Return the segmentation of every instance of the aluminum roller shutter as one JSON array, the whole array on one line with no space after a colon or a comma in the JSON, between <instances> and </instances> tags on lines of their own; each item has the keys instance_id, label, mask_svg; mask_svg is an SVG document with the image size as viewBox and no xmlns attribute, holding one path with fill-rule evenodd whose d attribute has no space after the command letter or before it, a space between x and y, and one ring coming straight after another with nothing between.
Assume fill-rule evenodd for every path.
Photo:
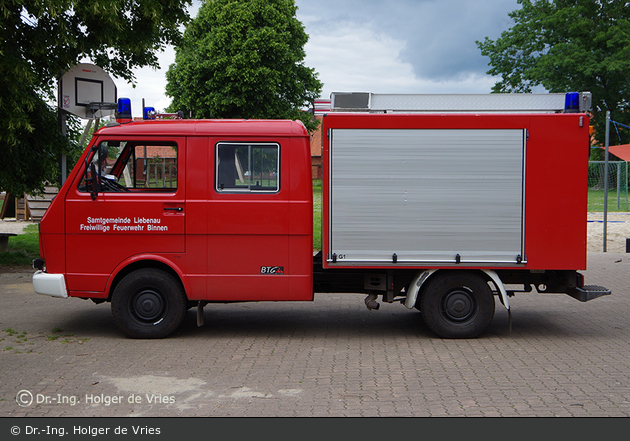
<instances>
[{"instance_id":1,"label":"aluminum roller shutter","mask_svg":"<svg viewBox=\"0 0 630 441\"><path fill-rule=\"evenodd\" d=\"M460 265L489 264L515 264L524 254L524 164L526 131L521 129L475 130L393 129L332 129L331 135L330 159L331 163L329 205L330 213L329 261L334 252L339 264L375 265L392 263L392 255L396 252L398 264L455 263L459 254Z\"/></svg>"}]
</instances>

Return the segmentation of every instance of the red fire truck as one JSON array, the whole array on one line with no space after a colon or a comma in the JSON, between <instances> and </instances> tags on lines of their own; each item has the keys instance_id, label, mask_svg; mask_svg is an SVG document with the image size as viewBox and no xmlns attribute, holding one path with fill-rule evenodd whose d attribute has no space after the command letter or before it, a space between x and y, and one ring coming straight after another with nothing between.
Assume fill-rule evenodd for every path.
<instances>
[{"instance_id":1,"label":"red fire truck","mask_svg":"<svg viewBox=\"0 0 630 441\"><path fill-rule=\"evenodd\" d=\"M112 122L97 132L40 223L40 258L34 262L33 286L36 293L111 303L115 323L133 338L163 338L178 329L188 309L197 305L199 322L203 321L203 307L214 302L275 301L309 301L316 292L366 293L366 307L377 310L379 301L403 303L408 309L419 309L429 329L443 338L472 338L482 333L495 315L495 297L507 310L514 292L565 293L583 302L610 293L606 288L585 285L580 271L586 268L587 169L589 145L588 93L563 95L384 95L353 93L332 95L332 109L323 116L323 176L322 251L313 254L313 202L309 135L300 122L273 120L156 120Z\"/></svg>"}]
</instances>

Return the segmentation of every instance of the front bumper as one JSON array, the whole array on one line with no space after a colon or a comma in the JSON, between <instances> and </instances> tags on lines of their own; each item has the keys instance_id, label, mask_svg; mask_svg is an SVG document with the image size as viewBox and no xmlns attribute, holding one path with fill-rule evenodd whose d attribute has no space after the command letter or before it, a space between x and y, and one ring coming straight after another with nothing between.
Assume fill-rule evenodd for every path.
<instances>
[{"instance_id":1,"label":"front bumper","mask_svg":"<svg viewBox=\"0 0 630 441\"><path fill-rule=\"evenodd\" d=\"M49 274L39 270L34 273L33 278L33 288L35 292L39 294L53 296L51 297L67 298L68 295L63 274Z\"/></svg>"}]
</instances>

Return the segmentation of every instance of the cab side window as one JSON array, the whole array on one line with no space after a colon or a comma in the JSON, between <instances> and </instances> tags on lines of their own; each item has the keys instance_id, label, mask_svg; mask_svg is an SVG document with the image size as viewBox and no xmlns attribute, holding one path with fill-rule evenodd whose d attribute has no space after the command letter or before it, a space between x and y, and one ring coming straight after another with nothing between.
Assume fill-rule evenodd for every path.
<instances>
[{"instance_id":1,"label":"cab side window","mask_svg":"<svg viewBox=\"0 0 630 441\"><path fill-rule=\"evenodd\" d=\"M79 186L79 191L89 191L93 181L92 172L97 174L96 180L100 192L125 192L138 191L173 192L177 189L178 181L178 154L177 144L169 142L163 143L150 142L104 141L97 146L93 148L91 163L87 165L85 174Z\"/></svg>"},{"instance_id":2,"label":"cab side window","mask_svg":"<svg viewBox=\"0 0 630 441\"><path fill-rule=\"evenodd\" d=\"M279 191L280 178L279 174L280 166L280 146L275 143L217 143L216 148L216 192L240 193L248 193L258 192L275 193Z\"/></svg>"}]
</instances>

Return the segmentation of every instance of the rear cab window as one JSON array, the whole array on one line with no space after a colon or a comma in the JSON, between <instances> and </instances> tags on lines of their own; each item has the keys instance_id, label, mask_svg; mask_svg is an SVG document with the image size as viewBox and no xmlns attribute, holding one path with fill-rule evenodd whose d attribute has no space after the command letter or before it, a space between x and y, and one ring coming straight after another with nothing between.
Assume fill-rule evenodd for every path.
<instances>
[{"instance_id":1,"label":"rear cab window","mask_svg":"<svg viewBox=\"0 0 630 441\"><path fill-rule=\"evenodd\" d=\"M215 190L220 193L277 193L280 189L280 145L276 143L250 143L220 142L216 145Z\"/></svg>"}]
</instances>

